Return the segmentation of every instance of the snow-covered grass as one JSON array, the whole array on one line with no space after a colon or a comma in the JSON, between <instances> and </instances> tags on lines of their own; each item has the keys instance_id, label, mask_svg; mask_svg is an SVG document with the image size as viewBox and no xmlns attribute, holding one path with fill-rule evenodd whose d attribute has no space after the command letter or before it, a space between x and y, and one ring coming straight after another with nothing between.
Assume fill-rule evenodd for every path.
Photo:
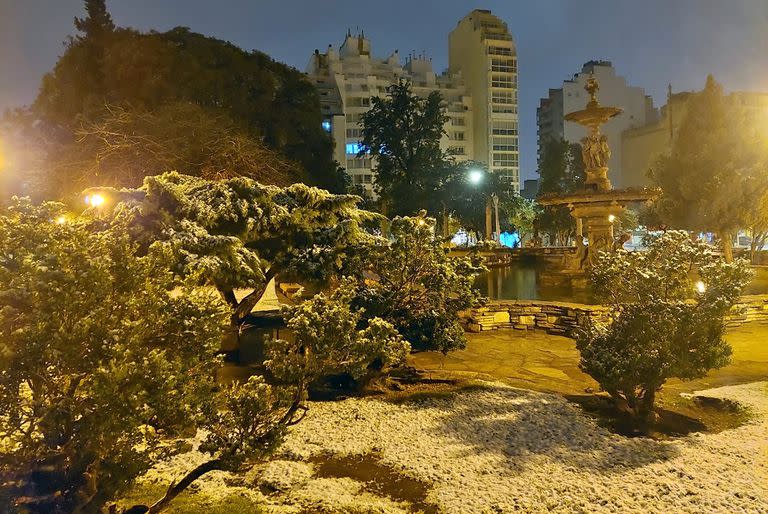
<instances>
[{"instance_id":1,"label":"snow-covered grass","mask_svg":"<svg viewBox=\"0 0 768 514\"><path fill-rule=\"evenodd\" d=\"M411 401L397 402L367 398L313 404L306 418L293 428L275 461L240 478L239 489L266 503L268 512L369 512L409 512L407 505L371 491L365 484L350 477L323 477L313 474L313 464L322 454L375 455L384 465L429 486L426 501L445 513L542 512L768 512L768 383L762 382L709 390L698 394L731 399L750 407L754 416L743 426L718 433L700 433L665 441L620 436L601 427L573 404L559 396L512 388L495 382L454 394L416 397ZM221 494L222 488L232 492L231 477L213 475L200 482L200 494ZM171 467L192 467L196 461L188 454ZM277 492L261 495L258 485ZM157 471L168 480L169 467Z\"/></svg>"}]
</instances>

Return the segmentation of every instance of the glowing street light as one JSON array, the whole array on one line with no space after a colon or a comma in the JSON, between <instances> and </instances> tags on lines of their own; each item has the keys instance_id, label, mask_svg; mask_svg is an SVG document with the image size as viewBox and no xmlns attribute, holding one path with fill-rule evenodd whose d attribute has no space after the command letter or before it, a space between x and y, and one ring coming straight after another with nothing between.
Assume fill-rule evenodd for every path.
<instances>
[{"instance_id":1,"label":"glowing street light","mask_svg":"<svg viewBox=\"0 0 768 514\"><path fill-rule=\"evenodd\" d=\"M85 203L93 207L98 207L102 206L105 202L105 198L100 194L94 194L85 197Z\"/></svg>"},{"instance_id":2,"label":"glowing street light","mask_svg":"<svg viewBox=\"0 0 768 514\"><path fill-rule=\"evenodd\" d=\"M65 224L67 220L66 221L66 217L64 215L60 215L55 219L55 223L61 225Z\"/></svg>"},{"instance_id":3,"label":"glowing street light","mask_svg":"<svg viewBox=\"0 0 768 514\"><path fill-rule=\"evenodd\" d=\"M695 285L697 291L701 294L705 293L706 289L706 284L702 281L697 281Z\"/></svg>"},{"instance_id":4,"label":"glowing street light","mask_svg":"<svg viewBox=\"0 0 768 514\"><path fill-rule=\"evenodd\" d=\"M616 220L616 216L614 214L610 214L608 217L608 221L611 223L612 223Z\"/></svg>"},{"instance_id":5,"label":"glowing street light","mask_svg":"<svg viewBox=\"0 0 768 514\"><path fill-rule=\"evenodd\" d=\"M482 182L484 175L483 171L478 169L471 169L468 174L468 179L471 184L476 185Z\"/></svg>"}]
</instances>

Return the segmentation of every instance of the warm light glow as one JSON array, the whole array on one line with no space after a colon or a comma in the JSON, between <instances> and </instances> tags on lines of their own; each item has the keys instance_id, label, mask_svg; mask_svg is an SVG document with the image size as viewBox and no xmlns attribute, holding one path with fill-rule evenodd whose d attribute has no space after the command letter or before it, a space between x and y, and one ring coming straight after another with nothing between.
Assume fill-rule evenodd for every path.
<instances>
[{"instance_id":1,"label":"warm light glow","mask_svg":"<svg viewBox=\"0 0 768 514\"><path fill-rule=\"evenodd\" d=\"M98 194L93 195L85 197L85 203L93 207L98 207L104 204L105 199L102 195Z\"/></svg>"},{"instance_id":2,"label":"warm light glow","mask_svg":"<svg viewBox=\"0 0 768 514\"><path fill-rule=\"evenodd\" d=\"M616 219L616 216L612 214L611 213L608 217L609 222L613 223Z\"/></svg>"},{"instance_id":3,"label":"warm light glow","mask_svg":"<svg viewBox=\"0 0 768 514\"><path fill-rule=\"evenodd\" d=\"M61 225L66 223L66 217L63 215L61 215L55 219L55 223Z\"/></svg>"},{"instance_id":4,"label":"warm light glow","mask_svg":"<svg viewBox=\"0 0 768 514\"><path fill-rule=\"evenodd\" d=\"M419 224L417 225L423 226L425 223L424 219L419 219L417 223Z\"/></svg>"},{"instance_id":5,"label":"warm light glow","mask_svg":"<svg viewBox=\"0 0 768 514\"><path fill-rule=\"evenodd\" d=\"M468 174L468 178L469 182L475 185L480 183L483 179L483 175L484 175L483 171L478 169L471 169Z\"/></svg>"},{"instance_id":6,"label":"warm light glow","mask_svg":"<svg viewBox=\"0 0 768 514\"><path fill-rule=\"evenodd\" d=\"M697 281L695 287L696 285L696 289L698 292L703 294L706 290L706 285L701 281Z\"/></svg>"}]
</instances>

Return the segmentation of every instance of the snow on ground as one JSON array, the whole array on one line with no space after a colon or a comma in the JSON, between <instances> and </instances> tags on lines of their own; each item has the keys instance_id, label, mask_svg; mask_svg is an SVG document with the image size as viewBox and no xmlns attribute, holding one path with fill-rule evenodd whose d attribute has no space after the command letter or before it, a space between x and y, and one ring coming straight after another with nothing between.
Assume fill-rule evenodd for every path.
<instances>
[{"instance_id":1,"label":"snow on ground","mask_svg":"<svg viewBox=\"0 0 768 514\"><path fill-rule=\"evenodd\" d=\"M447 398L428 398L400 405L372 399L352 399L341 402L313 404L306 419L294 428L285 445L284 454L305 457L324 452L359 455L375 451L383 462L433 486L428 498L446 513L531 512L768 512L768 382L708 390L703 395L730 398L752 407L755 420L738 428L715 434L696 434L670 441L657 441L646 438L627 438L607 431L561 397L494 384Z\"/></svg>"},{"instance_id":2,"label":"snow on ground","mask_svg":"<svg viewBox=\"0 0 768 514\"><path fill-rule=\"evenodd\" d=\"M426 502L438 506L441 512L461 514L511 512L637 512L650 513L721 512L768 512L768 381L709 390L698 394L735 400L750 407L754 415L748 424L716 434L694 434L669 441L623 437L600 427L576 406L559 396L512 388L495 382L455 394L426 396L402 403L366 398L312 404L306 418L294 427L274 461L241 477L216 472L200 481L198 491L203 494L220 495L233 492L233 480L239 480L236 489L266 503L270 513L320 512L409 513L407 504L370 491L364 483L349 477L321 477L314 474L315 464L306 461L324 454L353 455L375 455L384 465L429 485ZM201 456L192 451L154 470L146 479L169 479L168 472L191 468Z\"/></svg>"}]
</instances>

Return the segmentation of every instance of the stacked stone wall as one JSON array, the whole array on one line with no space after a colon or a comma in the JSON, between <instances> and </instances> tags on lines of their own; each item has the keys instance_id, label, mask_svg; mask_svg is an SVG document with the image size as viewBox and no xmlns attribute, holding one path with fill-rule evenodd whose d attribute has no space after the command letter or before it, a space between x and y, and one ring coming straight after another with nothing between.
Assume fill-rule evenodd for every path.
<instances>
[{"instance_id":1,"label":"stacked stone wall","mask_svg":"<svg viewBox=\"0 0 768 514\"><path fill-rule=\"evenodd\" d=\"M551 334L575 337L577 329L584 325L588 319L605 324L610 321L611 310L608 306L549 301L527 300L509 300L507 301L493 301L485 306L464 312L461 316L462 323L467 331L474 332L503 329L526 330L541 330ZM733 327L752 322L768 324L768 295L743 296L741 301L735 305L727 319L727 326Z\"/></svg>"}]
</instances>

